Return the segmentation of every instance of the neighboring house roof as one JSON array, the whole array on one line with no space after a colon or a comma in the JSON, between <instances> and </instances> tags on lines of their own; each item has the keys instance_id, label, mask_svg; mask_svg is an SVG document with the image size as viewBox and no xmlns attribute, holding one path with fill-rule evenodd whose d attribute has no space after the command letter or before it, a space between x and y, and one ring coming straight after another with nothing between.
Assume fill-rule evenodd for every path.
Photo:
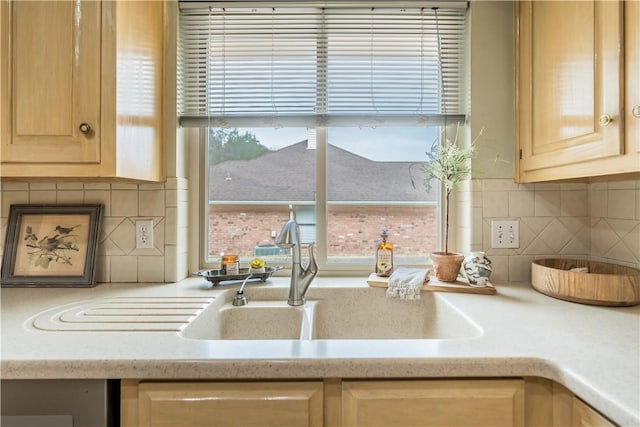
<instances>
[{"instance_id":1,"label":"neighboring house roof","mask_svg":"<svg viewBox=\"0 0 640 427\"><path fill-rule=\"evenodd\" d=\"M307 148L306 140L250 160L236 160L223 162L210 167L210 201L315 201L315 160L316 150ZM428 192L424 188L420 162L383 162L373 161L329 144L327 151L327 170L328 201L437 201L437 194L435 188ZM412 184L410 172L415 183L415 189Z\"/></svg>"}]
</instances>

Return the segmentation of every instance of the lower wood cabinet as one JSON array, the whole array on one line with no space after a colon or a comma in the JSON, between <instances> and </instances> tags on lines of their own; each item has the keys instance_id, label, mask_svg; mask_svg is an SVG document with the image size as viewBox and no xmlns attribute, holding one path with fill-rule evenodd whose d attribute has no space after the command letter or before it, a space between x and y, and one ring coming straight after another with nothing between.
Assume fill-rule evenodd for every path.
<instances>
[{"instance_id":1,"label":"lower wood cabinet","mask_svg":"<svg viewBox=\"0 0 640 427\"><path fill-rule=\"evenodd\" d=\"M342 385L342 425L352 427L381 426L485 426L489 427L524 426L524 380L520 379L506 380L409 380L387 381L344 381Z\"/></svg>"},{"instance_id":2,"label":"lower wood cabinet","mask_svg":"<svg viewBox=\"0 0 640 427\"><path fill-rule=\"evenodd\" d=\"M321 427L323 423L323 385L322 381L302 382L142 382L136 385L123 381L121 417L122 426L176 427L225 426L280 426Z\"/></svg>"},{"instance_id":3,"label":"lower wood cabinet","mask_svg":"<svg viewBox=\"0 0 640 427\"><path fill-rule=\"evenodd\" d=\"M614 427L614 424L612 423L577 397L573 396L572 403L572 427Z\"/></svg>"},{"instance_id":4,"label":"lower wood cabinet","mask_svg":"<svg viewBox=\"0 0 640 427\"><path fill-rule=\"evenodd\" d=\"M356 381L329 379L324 381L244 382L163 382L122 380L121 426L180 426L272 426L276 427L317 426L378 426L382 427L421 426L524 426L524 379L467 380L372 380Z\"/></svg>"},{"instance_id":5,"label":"lower wood cabinet","mask_svg":"<svg viewBox=\"0 0 640 427\"><path fill-rule=\"evenodd\" d=\"M382 379L362 380L332 379L301 381L174 381L121 380L121 427L167 427L171 426L190 427L210 426L227 427L407 427L428 426L447 427L512 427L614 427L612 423L560 384L546 379L528 377L524 378L469 379L408 379L386 380Z\"/></svg>"},{"instance_id":6,"label":"lower wood cabinet","mask_svg":"<svg viewBox=\"0 0 640 427\"><path fill-rule=\"evenodd\" d=\"M615 425L575 395L565 387L560 384L550 380L539 378L525 378L525 426L530 427L614 427Z\"/></svg>"}]
</instances>

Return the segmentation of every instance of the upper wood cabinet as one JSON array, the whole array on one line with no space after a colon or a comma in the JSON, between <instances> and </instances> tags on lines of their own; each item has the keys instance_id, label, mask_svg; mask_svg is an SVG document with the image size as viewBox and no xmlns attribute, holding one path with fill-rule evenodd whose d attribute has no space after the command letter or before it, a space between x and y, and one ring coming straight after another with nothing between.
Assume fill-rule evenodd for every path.
<instances>
[{"instance_id":1,"label":"upper wood cabinet","mask_svg":"<svg viewBox=\"0 0 640 427\"><path fill-rule=\"evenodd\" d=\"M518 146L517 179L521 182L531 182L640 172L640 160L637 129L631 125L631 104L639 104L638 83L637 2L607 1L519 1L517 5L516 33L517 37L517 114Z\"/></svg>"},{"instance_id":2,"label":"upper wood cabinet","mask_svg":"<svg viewBox=\"0 0 640 427\"><path fill-rule=\"evenodd\" d=\"M95 1L7 1L0 4L0 53L3 59L0 69L0 176L20 178L118 178L149 181L161 181L165 179L163 122L163 99L165 44L165 15L163 2Z\"/></svg>"}]
</instances>

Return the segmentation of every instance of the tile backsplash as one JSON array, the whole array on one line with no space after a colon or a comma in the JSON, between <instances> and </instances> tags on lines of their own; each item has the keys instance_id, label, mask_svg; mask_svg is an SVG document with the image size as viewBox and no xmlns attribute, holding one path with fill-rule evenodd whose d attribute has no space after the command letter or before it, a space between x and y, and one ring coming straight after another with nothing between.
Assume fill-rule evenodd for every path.
<instances>
[{"instance_id":1,"label":"tile backsplash","mask_svg":"<svg viewBox=\"0 0 640 427\"><path fill-rule=\"evenodd\" d=\"M636 268L640 268L640 180L635 181L615 182L592 184L590 188L590 203L591 257L598 260L621 263Z\"/></svg>"},{"instance_id":2,"label":"tile backsplash","mask_svg":"<svg viewBox=\"0 0 640 427\"><path fill-rule=\"evenodd\" d=\"M161 184L54 182L21 182L3 181L0 219L1 239L3 243L10 205L19 203L40 204L82 204L99 203L104 206L102 228L98 246L97 261L97 282L169 282L179 280L187 275L187 239L188 181L180 178L171 178ZM154 249L135 249L135 223L136 219L153 219L154 228Z\"/></svg>"},{"instance_id":3,"label":"tile backsplash","mask_svg":"<svg viewBox=\"0 0 640 427\"><path fill-rule=\"evenodd\" d=\"M617 263L640 268L640 180L588 184L578 183L555 183L517 184L509 179L480 179L469 182L458 191L458 211L470 213L466 226L463 221L461 234L470 236L467 240L459 238L465 250L484 251L492 259L494 271L492 280L497 283L511 281L530 281L530 265L533 260L548 257L581 258ZM516 249L492 249L490 242L491 221L497 219L518 219L520 224L520 247Z\"/></svg>"},{"instance_id":4,"label":"tile backsplash","mask_svg":"<svg viewBox=\"0 0 640 427\"><path fill-rule=\"evenodd\" d=\"M530 263L535 259L547 257L584 258L617 263L640 268L640 180L586 184L579 183L563 184L556 183L516 184L510 179L480 179L467 182L456 193L458 217L458 251L484 251L492 259L494 271L492 279L496 283L530 280ZM165 184L46 182L2 182L0 227L3 243L10 204L22 203L101 203L105 206L103 227L99 243L97 264L98 282L172 282L188 276L187 235L188 219L188 180L180 178L169 178ZM491 221L495 219L518 219L520 223L520 247L516 249L491 249L490 244ZM135 249L135 219L154 219L154 249Z\"/></svg>"}]
</instances>

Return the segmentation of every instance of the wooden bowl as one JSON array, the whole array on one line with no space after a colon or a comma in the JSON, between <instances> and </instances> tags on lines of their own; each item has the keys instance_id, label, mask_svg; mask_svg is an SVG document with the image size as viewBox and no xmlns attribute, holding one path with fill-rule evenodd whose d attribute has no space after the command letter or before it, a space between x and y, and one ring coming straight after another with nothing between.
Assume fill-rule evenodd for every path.
<instances>
[{"instance_id":1,"label":"wooden bowl","mask_svg":"<svg viewBox=\"0 0 640 427\"><path fill-rule=\"evenodd\" d=\"M578 303L607 306L632 306L640 303L640 270L620 265L594 261L571 259L541 259L532 262L532 285L538 291L549 296ZM588 272L570 271L577 268L586 268Z\"/></svg>"}]
</instances>

